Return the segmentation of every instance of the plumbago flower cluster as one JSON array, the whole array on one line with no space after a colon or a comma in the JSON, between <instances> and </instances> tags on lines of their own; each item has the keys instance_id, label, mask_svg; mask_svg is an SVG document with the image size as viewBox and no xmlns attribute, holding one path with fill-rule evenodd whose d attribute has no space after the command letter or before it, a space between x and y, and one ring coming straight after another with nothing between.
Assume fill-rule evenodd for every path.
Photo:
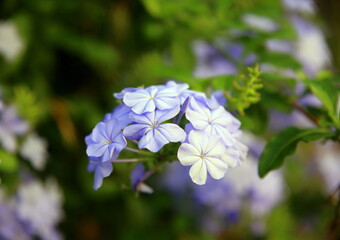
<instances>
[{"instance_id":1,"label":"plumbago flower cluster","mask_svg":"<svg viewBox=\"0 0 340 240\"><path fill-rule=\"evenodd\" d=\"M89 157L88 172L94 172L94 189L101 187L103 177L109 176L113 170L112 163L125 162L137 162L141 159L118 159L120 152L126 150L144 154L146 151L128 147L128 139L140 149L146 149L153 153L159 152L167 143L181 142L176 155L181 164L185 166L191 166L189 174L193 182L200 185L205 184L208 174L215 179L219 179L224 176L228 168L237 166L245 159L248 148L237 139L240 134L240 122L223 107L225 99L221 98L220 92L216 92L209 99L204 93L190 90L188 84L178 84L172 80L163 85L158 85L145 88L127 88L113 95L123 103L106 115L103 120L96 125L91 133L85 139L87 146L86 152ZM164 156L167 160L172 161L171 156ZM140 176L139 181L146 178ZM156 158L160 155L152 154ZM139 184L133 183L133 187Z\"/></svg>"}]
</instances>

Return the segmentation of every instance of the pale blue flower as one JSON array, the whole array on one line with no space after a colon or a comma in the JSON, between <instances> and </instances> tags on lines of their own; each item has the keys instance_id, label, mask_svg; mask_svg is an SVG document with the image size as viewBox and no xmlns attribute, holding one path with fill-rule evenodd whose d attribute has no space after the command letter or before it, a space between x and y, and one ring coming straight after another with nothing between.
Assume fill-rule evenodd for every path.
<instances>
[{"instance_id":1,"label":"pale blue flower","mask_svg":"<svg viewBox=\"0 0 340 240\"><path fill-rule=\"evenodd\" d=\"M131 112L131 108L125 105L126 104L121 104L114 109L112 113L107 113L105 116L103 121L105 121L109 120L113 118L117 119L119 124L119 127L124 128L124 127L132 122L130 118L129 119L129 115Z\"/></svg>"},{"instance_id":2,"label":"pale blue flower","mask_svg":"<svg viewBox=\"0 0 340 240\"><path fill-rule=\"evenodd\" d=\"M223 90L219 90L212 93L211 97L208 102L209 102L209 107L212 109L214 109L220 106L222 106L226 105L227 101L224 95Z\"/></svg>"},{"instance_id":3,"label":"pale blue flower","mask_svg":"<svg viewBox=\"0 0 340 240\"><path fill-rule=\"evenodd\" d=\"M189 174L193 182L200 185L205 184L207 177L207 171L215 179L219 179L223 177L227 171L228 167L227 163L222 160L221 157L226 151L226 147L217 136L212 135L208 135L202 131L191 131L189 134L188 143L184 143L179 147L178 154L178 158L182 165L187 166L192 165L190 169Z\"/></svg>"},{"instance_id":4,"label":"pale blue flower","mask_svg":"<svg viewBox=\"0 0 340 240\"><path fill-rule=\"evenodd\" d=\"M85 139L88 145L86 152L89 157L102 157L102 162L113 160L117 158L119 154L124 148L127 144L126 140L123 135L119 124L118 120L114 118L107 121L98 123L93 130L90 136Z\"/></svg>"},{"instance_id":5,"label":"pale blue flower","mask_svg":"<svg viewBox=\"0 0 340 240\"><path fill-rule=\"evenodd\" d=\"M153 193L153 189L151 187L144 183L146 174L144 165L142 163L138 163L132 171L130 175L131 185L132 185L132 189L137 192L150 193L148 194Z\"/></svg>"},{"instance_id":6,"label":"pale blue flower","mask_svg":"<svg viewBox=\"0 0 340 240\"><path fill-rule=\"evenodd\" d=\"M62 207L62 195L58 185L53 179L48 179L45 184L35 180L26 181L20 185L18 190L15 205L16 203L16 210L18 218L24 222L30 229L32 235L36 235L43 239L49 239L54 240L61 239L61 237L57 230L57 226L63 216Z\"/></svg>"},{"instance_id":7,"label":"pale blue flower","mask_svg":"<svg viewBox=\"0 0 340 240\"><path fill-rule=\"evenodd\" d=\"M160 88L155 86L152 86L145 89L140 89L134 92L127 92L124 96L123 101L127 106L132 107L132 111L138 114L142 114L146 112L151 112L156 109L163 110L176 108L180 104L178 96L179 94L176 87L164 87Z\"/></svg>"},{"instance_id":8,"label":"pale blue flower","mask_svg":"<svg viewBox=\"0 0 340 240\"><path fill-rule=\"evenodd\" d=\"M11 152L15 152L17 149L17 136L23 135L23 134L27 132L28 128L29 127L27 123L18 116L17 112L15 107L11 106L6 106L2 103L1 99L0 102L2 106L0 110L0 142L3 147L8 151Z\"/></svg>"},{"instance_id":9,"label":"pale blue flower","mask_svg":"<svg viewBox=\"0 0 340 240\"><path fill-rule=\"evenodd\" d=\"M14 239L27 240L32 239L32 236L27 232L23 223L17 217L13 205L3 202L0 201L0 239Z\"/></svg>"},{"instance_id":10,"label":"pale blue flower","mask_svg":"<svg viewBox=\"0 0 340 240\"><path fill-rule=\"evenodd\" d=\"M183 141L186 135L183 129L177 125L172 123L168 123L160 124L163 122L172 118L177 115L179 111L179 107L175 108L170 111L166 110L157 110L153 112L142 114L144 115L133 114L129 115L135 124L130 125L126 127L123 131L125 137L131 140L136 140L140 139L138 145L139 149L146 148L152 152L157 152L166 144L170 142L174 142Z\"/></svg>"},{"instance_id":11,"label":"pale blue flower","mask_svg":"<svg viewBox=\"0 0 340 240\"><path fill-rule=\"evenodd\" d=\"M169 81L165 84L166 87L171 88L176 88L179 95L184 91L188 89L189 87L189 85L185 83L176 83L175 81L171 80Z\"/></svg>"},{"instance_id":12,"label":"pale blue flower","mask_svg":"<svg viewBox=\"0 0 340 240\"><path fill-rule=\"evenodd\" d=\"M180 96L180 100L181 104L185 104L184 103L188 98L193 99L197 102L206 106L208 106L208 100L205 93L201 92L199 92L191 90L186 90L182 92Z\"/></svg>"},{"instance_id":13,"label":"pale blue flower","mask_svg":"<svg viewBox=\"0 0 340 240\"><path fill-rule=\"evenodd\" d=\"M135 88L129 87L131 88L127 88L123 89L120 93L114 93L113 96L118 99L123 99L125 94L129 92L134 92L138 90L142 89L144 88Z\"/></svg>"},{"instance_id":14,"label":"pale blue flower","mask_svg":"<svg viewBox=\"0 0 340 240\"><path fill-rule=\"evenodd\" d=\"M239 121L237 120L221 106L217 107L218 108L212 110L207 107L197 103L196 101L192 99L186 112L186 117L190 122L195 129L203 131L208 135L213 135L220 136L224 142L227 146L231 146L235 143L235 139L232 135L232 133L237 131L240 125Z\"/></svg>"},{"instance_id":15,"label":"pale blue flower","mask_svg":"<svg viewBox=\"0 0 340 240\"><path fill-rule=\"evenodd\" d=\"M104 177L107 177L112 173L113 169L112 163L110 161L102 162L101 158L91 157L89 159L89 163L87 169L90 172L94 172L94 183L93 188L97 190L102 184L102 181Z\"/></svg>"}]
</instances>

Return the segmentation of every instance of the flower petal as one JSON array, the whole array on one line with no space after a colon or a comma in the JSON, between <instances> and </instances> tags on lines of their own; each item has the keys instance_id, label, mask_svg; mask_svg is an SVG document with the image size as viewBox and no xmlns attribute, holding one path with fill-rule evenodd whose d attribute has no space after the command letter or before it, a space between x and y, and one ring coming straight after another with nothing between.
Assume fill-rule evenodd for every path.
<instances>
[{"instance_id":1,"label":"flower petal","mask_svg":"<svg viewBox=\"0 0 340 240\"><path fill-rule=\"evenodd\" d=\"M99 122L101 123L98 123L95 127L92 132L92 140L94 140L94 142L101 142L103 140L108 139L108 137L106 131L106 126L104 122Z\"/></svg>"},{"instance_id":2,"label":"flower petal","mask_svg":"<svg viewBox=\"0 0 340 240\"><path fill-rule=\"evenodd\" d=\"M158 97L156 98L155 99L155 103L158 109L162 110L175 108L176 107L180 105L180 103L179 98L175 97Z\"/></svg>"},{"instance_id":3,"label":"flower petal","mask_svg":"<svg viewBox=\"0 0 340 240\"><path fill-rule=\"evenodd\" d=\"M155 118L156 123L159 124L170 119L174 117L179 113L180 109L180 107L178 106L172 109L164 110L156 110L154 120Z\"/></svg>"},{"instance_id":4,"label":"flower petal","mask_svg":"<svg viewBox=\"0 0 340 240\"><path fill-rule=\"evenodd\" d=\"M209 173L214 179L218 179L222 178L225 174L228 168L228 165L224 162L222 161L218 158L206 157L208 158L204 158L207 168L207 169Z\"/></svg>"},{"instance_id":5,"label":"flower petal","mask_svg":"<svg viewBox=\"0 0 340 240\"><path fill-rule=\"evenodd\" d=\"M200 153L193 145L186 143L184 143L179 147L177 155L179 160L181 164L185 166L192 165L201 159L200 157Z\"/></svg>"},{"instance_id":6,"label":"flower petal","mask_svg":"<svg viewBox=\"0 0 340 240\"><path fill-rule=\"evenodd\" d=\"M91 157L101 157L107 149L108 145L109 144L101 143L93 143L95 144L88 145L86 151L87 155Z\"/></svg>"},{"instance_id":7,"label":"flower petal","mask_svg":"<svg viewBox=\"0 0 340 240\"><path fill-rule=\"evenodd\" d=\"M209 125L208 121L208 117L207 116L200 113L192 110L188 108L186 112L186 118L191 122L194 127L195 128L199 130L203 130L204 129Z\"/></svg>"},{"instance_id":8,"label":"flower petal","mask_svg":"<svg viewBox=\"0 0 340 240\"><path fill-rule=\"evenodd\" d=\"M146 148L152 152L157 152L166 144L170 142L156 129L148 131L141 139L140 139L138 147L141 149L144 148Z\"/></svg>"},{"instance_id":9,"label":"flower petal","mask_svg":"<svg viewBox=\"0 0 340 240\"><path fill-rule=\"evenodd\" d=\"M123 131L124 136L129 139L132 140L137 140L141 138L149 129L150 131L150 126L146 124L142 124L138 123L137 124L133 124L125 127Z\"/></svg>"},{"instance_id":10,"label":"flower petal","mask_svg":"<svg viewBox=\"0 0 340 240\"><path fill-rule=\"evenodd\" d=\"M134 92L129 92L125 93L124 98L123 96L123 101L127 106L131 107L135 105L140 102L144 102L150 99L150 95L146 90L142 89L139 90Z\"/></svg>"},{"instance_id":11,"label":"flower petal","mask_svg":"<svg viewBox=\"0 0 340 240\"><path fill-rule=\"evenodd\" d=\"M178 126L178 125L170 123L167 123L160 125L157 129L160 133L164 135L164 136L169 142L173 142L184 141L186 135L183 129Z\"/></svg>"},{"instance_id":12,"label":"flower petal","mask_svg":"<svg viewBox=\"0 0 340 240\"><path fill-rule=\"evenodd\" d=\"M207 169L205 164L203 160L201 160L192 165L192 166L190 169L189 174L193 182L199 185L202 185L206 183L207 175Z\"/></svg>"},{"instance_id":13,"label":"flower petal","mask_svg":"<svg viewBox=\"0 0 340 240\"><path fill-rule=\"evenodd\" d=\"M214 125L215 124L220 125L220 126L227 127L232 121L231 117L227 114L227 111L223 108L225 107L220 106L219 107L212 111L211 115L211 119Z\"/></svg>"},{"instance_id":14,"label":"flower petal","mask_svg":"<svg viewBox=\"0 0 340 240\"><path fill-rule=\"evenodd\" d=\"M153 100L148 99L144 99L137 103L132 107L132 111L138 114L142 114L146 112L151 112L155 110L155 105Z\"/></svg>"}]
</instances>

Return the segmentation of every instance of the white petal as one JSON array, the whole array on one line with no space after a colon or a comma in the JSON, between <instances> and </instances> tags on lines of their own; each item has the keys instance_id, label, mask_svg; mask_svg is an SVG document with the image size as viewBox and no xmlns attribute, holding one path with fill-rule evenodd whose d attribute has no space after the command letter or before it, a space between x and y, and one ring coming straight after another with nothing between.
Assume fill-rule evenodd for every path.
<instances>
[{"instance_id":1,"label":"white petal","mask_svg":"<svg viewBox=\"0 0 340 240\"><path fill-rule=\"evenodd\" d=\"M221 159L228 165L228 167L234 168L233 167L237 166L238 160L238 159L235 155L231 154L228 152L224 153L226 154L221 155Z\"/></svg>"},{"instance_id":2,"label":"white petal","mask_svg":"<svg viewBox=\"0 0 340 240\"><path fill-rule=\"evenodd\" d=\"M135 92L129 92L125 93L123 100L123 101L126 105L131 107L138 103L142 101L148 101L146 100L150 99L150 94L146 91L143 89L142 89Z\"/></svg>"},{"instance_id":3,"label":"white petal","mask_svg":"<svg viewBox=\"0 0 340 240\"><path fill-rule=\"evenodd\" d=\"M226 127L230 124L232 120L230 116L229 116L224 108L224 107L221 106L219 107L213 111L212 112L212 119L213 124L216 124L221 126Z\"/></svg>"},{"instance_id":4,"label":"white petal","mask_svg":"<svg viewBox=\"0 0 340 240\"><path fill-rule=\"evenodd\" d=\"M214 179L218 179L222 178L225 174L228 168L227 164L220 160L221 159L215 158L205 158L206 162L207 169L209 173Z\"/></svg>"},{"instance_id":5,"label":"white petal","mask_svg":"<svg viewBox=\"0 0 340 240\"><path fill-rule=\"evenodd\" d=\"M145 99L142 100L134 105L132 108L132 111L138 114L141 114L145 112L150 112L155 110L155 105L153 100Z\"/></svg>"},{"instance_id":6,"label":"white petal","mask_svg":"<svg viewBox=\"0 0 340 240\"><path fill-rule=\"evenodd\" d=\"M186 117L192 124L195 128L201 130L205 129L208 125L209 124L208 121L209 121L208 116L205 115L193 110L189 109L187 109L186 113Z\"/></svg>"},{"instance_id":7,"label":"white petal","mask_svg":"<svg viewBox=\"0 0 340 240\"><path fill-rule=\"evenodd\" d=\"M203 131L199 131L192 130L189 134L189 143L193 145L200 153L202 149L202 142L207 136Z\"/></svg>"},{"instance_id":8,"label":"white petal","mask_svg":"<svg viewBox=\"0 0 340 240\"><path fill-rule=\"evenodd\" d=\"M207 139L207 144L204 149L203 147L202 149L204 154L208 156L219 156L223 154L226 150L226 148L222 142L222 140L221 139L217 137L216 137L213 136L205 138Z\"/></svg>"},{"instance_id":9,"label":"white petal","mask_svg":"<svg viewBox=\"0 0 340 240\"><path fill-rule=\"evenodd\" d=\"M178 125L170 123L166 123L161 125L156 129L160 132L166 137L169 142L173 142L184 141L186 134L183 129L178 126Z\"/></svg>"},{"instance_id":10,"label":"white petal","mask_svg":"<svg viewBox=\"0 0 340 240\"><path fill-rule=\"evenodd\" d=\"M156 123L159 124L170 119L174 117L179 113L180 109L180 107L178 106L172 109L164 110L157 110L155 111L155 115L154 119L158 122Z\"/></svg>"},{"instance_id":11,"label":"white petal","mask_svg":"<svg viewBox=\"0 0 340 240\"><path fill-rule=\"evenodd\" d=\"M181 164L185 166L191 165L195 163L201 159L200 157L200 153L193 145L186 143L184 143L179 147L177 156Z\"/></svg>"},{"instance_id":12,"label":"white petal","mask_svg":"<svg viewBox=\"0 0 340 240\"><path fill-rule=\"evenodd\" d=\"M161 97L163 98L158 97L156 98L155 99L155 103L158 109L162 110L167 109L175 108L175 107L180 105L180 102L178 98L170 97Z\"/></svg>"},{"instance_id":13,"label":"white petal","mask_svg":"<svg viewBox=\"0 0 340 240\"><path fill-rule=\"evenodd\" d=\"M203 160L196 162L190 169L189 174L193 182L199 185L202 185L206 183L207 175L207 169L205 164Z\"/></svg>"}]
</instances>

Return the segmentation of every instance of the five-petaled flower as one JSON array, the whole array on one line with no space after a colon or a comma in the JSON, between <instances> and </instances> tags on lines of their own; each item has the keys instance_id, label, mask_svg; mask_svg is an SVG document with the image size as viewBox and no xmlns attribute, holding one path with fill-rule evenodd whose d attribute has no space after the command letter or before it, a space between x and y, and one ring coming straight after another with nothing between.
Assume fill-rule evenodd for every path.
<instances>
[{"instance_id":1,"label":"five-petaled flower","mask_svg":"<svg viewBox=\"0 0 340 240\"><path fill-rule=\"evenodd\" d=\"M207 177L207 171L213 178L218 179L222 178L225 174L228 168L228 164L222 160L221 156L227 151L226 147L217 136L205 134L203 131L190 131L188 139L188 143L182 143L178 151L178 158L181 164L185 166L189 166L192 165L190 169L189 174L194 183L201 185L206 183Z\"/></svg>"},{"instance_id":2,"label":"five-petaled flower","mask_svg":"<svg viewBox=\"0 0 340 240\"><path fill-rule=\"evenodd\" d=\"M162 87L152 86L145 89L140 89L134 92L127 92L124 94L123 101L127 106L132 107L132 111L138 114L142 114L148 112L153 112L156 108L160 110L171 109L176 108L179 104L178 91L177 87Z\"/></svg>"},{"instance_id":3,"label":"five-petaled flower","mask_svg":"<svg viewBox=\"0 0 340 240\"><path fill-rule=\"evenodd\" d=\"M94 183L93 187L94 189L98 189L102 184L102 179L105 177L107 177L112 173L113 169L112 163L110 161L102 162L101 158L94 157L90 157L89 159L89 163L87 168L88 172L94 172Z\"/></svg>"},{"instance_id":4,"label":"five-petaled flower","mask_svg":"<svg viewBox=\"0 0 340 240\"><path fill-rule=\"evenodd\" d=\"M101 157L103 162L110 161L116 159L121 151L122 151L127 144L126 140L121 132L121 128L116 127L120 125L117 119L113 118L111 119L97 124L90 135L91 137L87 139L88 144L86 152L89 157Z\"/></svg>"},{"instance_id":5,"label":"five-petaled flower","mask_svg":"<svg viewBox=\"0 0 340 240\"><path fill-rule=\"evenodd\" d=\"M190 122L194 128L201 131L205 131L207 135L215 135L221 137L225 145L231 146L235 143L235 139L232 135L232 132L239 128L239 121L235 122L234 117L229 113L221 106L218 107L212 110L202 104L200 104L193 99L191 99L189 106L186 112L186 117Z\"/></svg>"},{"instance_id":6,"label":"five-petaled flower","mask_svg":"<svg viewBox=\"0 0 340 240\"><path fill-rule=\"evenodd\" d=\"M174 142L183 141L186 136L184 130L177 125L172 123L161 123L172 118L179 113L179 107L175 108L170 111L166 110L159 110L141 115L131 113L130 117L135 124L130 125L126 127L123 131L125 137L131 140L136 140L140 139L138 145L139 149L146 148L152 152L157 152L166 144L170 142Z\"/></svg>"}]
</instances>

